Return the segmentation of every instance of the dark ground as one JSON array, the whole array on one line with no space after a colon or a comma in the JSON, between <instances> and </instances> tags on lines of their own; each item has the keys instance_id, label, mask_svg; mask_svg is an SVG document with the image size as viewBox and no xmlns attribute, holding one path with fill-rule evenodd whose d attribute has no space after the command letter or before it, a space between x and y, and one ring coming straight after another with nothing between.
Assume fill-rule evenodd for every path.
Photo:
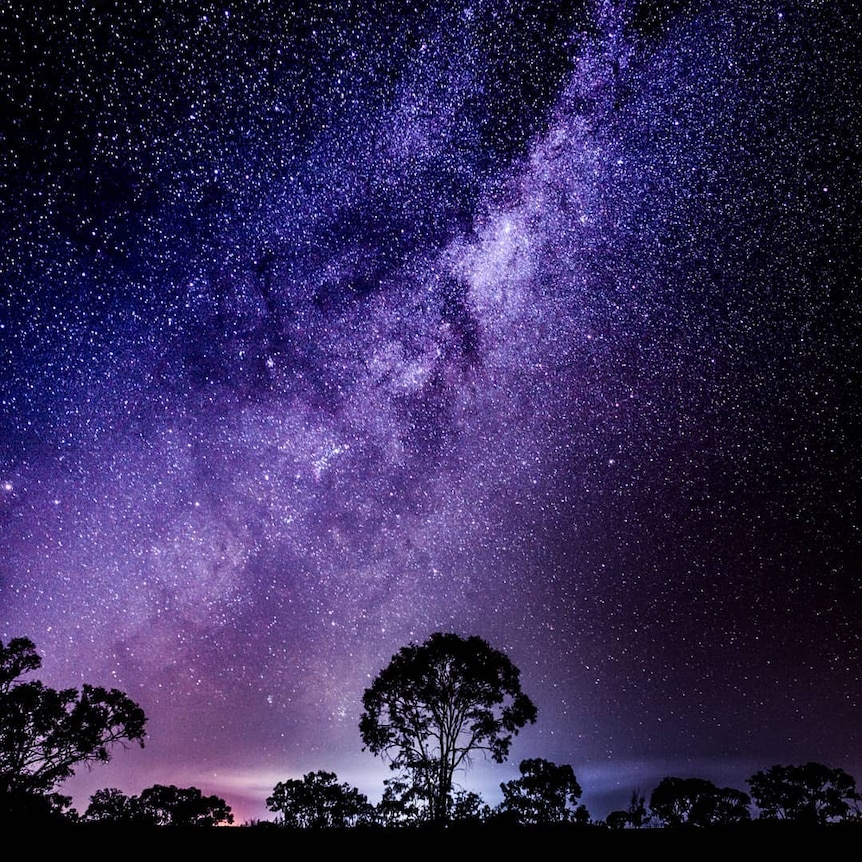
<instances>
[{"instance_id":1,"label":"dark ground","mask_svg":"<svg viewBox=\"0 0 862 862\"><path fill-rule=\"evenodd\" d=\"M270 825L227 828L162 828L142 830L125 827L76 824L40 830L22 830L19 846L31 851L60 840L69 851L80 843L83 853L109 848L130 847L140 852L168 850L194 846L194 850L243 853L278 852L349 855L371 853L410 858L431 853L448 853L455 858L474 858L477 850L506 858L521 857L527 862L570 852L658 853L671 858L681 858L702 852L709 856L767 850L770 854L787 852L793 858L809 853L824 854L861 846L862 823L838 824L807 829L783 823L753 823L736 827L624 830L615 832L599 826L567 826L539 828L454 827L447 830L406 829L388 830L357 828L348 830L304 831L285 830ZM11 840L14 829L6 830L6 838Z\"/></svg>"}]
</instances>

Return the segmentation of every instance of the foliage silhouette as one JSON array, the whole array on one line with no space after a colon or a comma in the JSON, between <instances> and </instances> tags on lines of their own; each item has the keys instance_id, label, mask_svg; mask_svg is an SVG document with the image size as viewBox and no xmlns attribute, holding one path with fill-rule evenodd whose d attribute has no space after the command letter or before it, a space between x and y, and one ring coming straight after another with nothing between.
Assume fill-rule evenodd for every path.
<instances>
[{"instance_id":1,"label":"foliage silhouette","mask_svg":"<svg viewBox=\"0 0 862 862\"><path fill-rule=\"evenodd\" d=\"M384 790L381 799L375 807L375 822L384 827L401 827L426 820L425 812L428 807L410 782L400 777L390 779L383 780Z\"/></svg>"},{"instance_id":2,"label":"foliage silhouette","mask_svg":"<svg viewBox=\"0 0 862 862\"><path fill-rule=\"evenodd\" d=\"M535 722L537 712L533 702L521 691L520 673L508 657L475 636L466 639L452 633L434 633L424 644L404 646L364 692L360 731L365 748L390 760L391 769L403 771L416 795L427 805L428 818L435 823L447 822L451 817L453 775L470 764L472 755L481 751L501 763L507 758L513 737L528 722Z\"/></svg>"},{"instance_id":3,"label":"foliage silhouette","mask_svg":"<svg viewBox=\"0 0 862 862\"><path fill-rule=\"evenodd\" d=\"M862 797L856 789L855 779L842 769L829 767L816 761L800 765L774 765L767 770L755 773L747 781L754 801L760 811L760 818L767 820L785 820L808 825L821 825L829 822L845 820L856 814Z\"/></svg>"},{"instance_id":4,"label":"foliage silhouette","mask_svg":"<svg viewBox=\"0 0 862 862\"><path fill-rule=\"evenodd\" d=\"M650 816L646 806L644 794L637 790L633 790L627 812L629 825L635 828L642 828L649 822Z\"/></svg>"},{"instance_id":5,"label":"foliage silhouette","mask_svg":"<svg viewBox=\"0 0 862 862\"><path fill-rule=\"evenodd\" d=\"M276 822L249 822L263 832L283 825L303 831L326 830L327 835L360 825L367 828L350 833L374 836L382 829L404 836L441 835L460 826L462 835L482 835L511 851L508 839L517 834L547 836L564 834L552 831L580 824L604 827L606 833L653 823L683 837L700 835L709 827L711 836L745 836L771 841L797 836L849 828L853 838L862 826L862 797L849 773L814 762L796 766L773 766L747 779L752 795L699 778L665 777L653 791L648 810L642 792L633 790L628 810L612 811L603 823L590 824L586 806L576 804L582 792L572 769L537 757L521 761L519 779L500 784L504 800L493 812L477 793L453 786L454 771L469 767L473 753L481 751L499 763L507 758L514 735L536 716L536 708L520 688L519 673L508 658L479 638L437 633L423 644L403 647L364 693L360 729L365 746L388 759L397 776L385 781L383 799L374 807L363 794L323 770L277 784L266 805L279 816ZM71 807L71 799L54 791L79 765L110 761L112 745L136 742L143 746L146 716L123 692L86 685L58 691L20 677L41 668L41 660L31 640L19 637L0 647L0 820L4 825L61 824L140 826L211 826L234 823L230 806L218 796L204 796L198 788L155 785L130 798L114 787L96 791L82 818ZM760 811L756 822L752 822L751 799ZM424 831L428 823L451 829ZM419 831L391 828L419 825ZM511 831L510 827L528 827L523 833Z\"/></svg>"},{"instance_id":6,"label":"foliage silhouette","mask_svg":"<svg viewBox=\"0 0 862 862\"><path fill-rule=\"evenodd\" d=\"M148 822L143 813L137 805L135 797L129 797L117 788L102 788L91 795L89 805L82 817L83 822L92 822L124 824L144 823Z\"/></svg>"},{"instance_id":7,"label":"foliage silhouette","mask_svg":"<svg viewBox=\"0 0 862 862\"><path fill-rule=\"evenodd\" d=\"M606 816L605 823L610 829L620 829L630 826L634 828L641 828L647 825L650 819L650 815L646 808L645 797L639 790L633 790L628 809L612 811Z\"/></svg>"},{"instance_id":8,"label":"foliage silhouette","mask_svg":"<svg viewBox=\"0 0 862 862\"><path fill-rule=\"evenodd\" d=\"M747 794L733 788L719 788L707 779L667 777L662 779L651 795L650 804L651 813L664 825L673 827L682 825L705 826L743 822L750 819L750 799Z\"/></svg>"},{"instance_id":9,"label":"foliage silhouette","mask_svg":"<svg viewBox=\"0 0 862 862\"><path fill-rule=\"evenodd\" d=\"M607 827L613 830L618 830L623 829L629 825L628 812L623 810L613 810L605 817L605 823Z\"/></svg>"},{"instance_id":10,"label":"foliage silhouette","mask_svg":"<svg viewBox=\"0 0 862 862\"><path fill-rule=\"evenodd\" d=\"M221 798L216 795L205 795L195 786L182 788L172 785L162 785L156 784L143 790L137 798L137 804L146 819L151 820L158 826L195 826L212 827L223 823L232 824L234 819L229 805Z\"/></svg>"},{"instance_id":11,"label":"foliage silhouette","mask_svg":"<svg viewBox=\"0 0 862 862\"><path fill-rule=\"evenodd\" d=\"M21 681L20 676L41 668L41 660L32 641L27 638L15 638L5 645L0 641L0 813L10 817L25 812L35 815L39 810L56 812L64 806L64 799L53 792L57 785L74 774L76 766L109 761L113 744L129 742L144 744L146 718L142 709L120 690L84 685L79 693L75 688L57 690L44 686L39 680Z\"/></svg>"},{"instance_id":12,"label":"foliage silhouette","mask_svg":"<svg viewBox=\"0 0 862 862\"><path fill-rule=\"evenodd\" d=\"M314 829L345 828L372 821L373 808L366 797L356 789L345 783L338 784L336 773L323 771L309 772L301 779L292 779L276 784L272 794L266 801L267 808L279 814L279 824L289 828Z\"/></svg>"},{"instance_id":13,"label":"foliage silhouette","mask_svg":"<svg viewBox=\"0 0 862 862\"><path fill-rule=\"evenodd\" d=\"M139 796L128 797L116 788L108 788L96 791L91 797L89 806L81 819L88 822L146 826L188 826L211 827L224 823L232 824L234 819L229 805L217 795L204 796L199 788L157 784L143 790Z\"/></svg>"},{"instance_id":14,"label":"foliage silhouette","mask_svg":"<svg viewBox=\"0 0 862 862\"><path fill-rule=\"evenodd\" d=\"M516 822L527 825L588 821L589 817L585 809L579 809L577 803L582 791L571 765L559 765L541 758L523 759L518 767L522 777L499 785L504 796L499 811L511 817Z\"/></svg>"},{"instance_id":15,"label":"foliage silhouette","mask_svg":"<svg viewBox=\"0 0 862 862\"><path fill-rule=\"evenodd\" d=\"M453 823L481 823L487 821L491 814L490 806L485 803L480 794L459 788L453 792L450 818Z\"/></svg>"}]
</instances>

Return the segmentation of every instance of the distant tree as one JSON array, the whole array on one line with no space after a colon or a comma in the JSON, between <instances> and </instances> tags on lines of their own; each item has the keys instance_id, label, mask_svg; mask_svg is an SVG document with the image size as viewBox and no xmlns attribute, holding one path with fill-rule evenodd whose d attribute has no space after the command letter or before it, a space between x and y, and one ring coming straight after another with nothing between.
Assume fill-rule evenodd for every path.
<instances>
[{"instance_id":1,"label":"distant tree","mask_svg":"<svg viewBox=\"0 0 862 862\"><path fill-rule=\"evenodd\" d=\"M665 777L651 794L650 810L665 826L679 826L685 824L696 826L705 826L727 823L739 822L750 819L749 798L746 793L730 788L719 788L710 781L699 778L685 778Z\"/></svg>"},{"instance_id":2,"label":"distant tree","mask_svg":"<svg viewBox=\"0 0 862 862\"><path fill-rule=\"evenodd\" d=\"M413 789L427 801L431 821L444 822L450 819L453 780L456 770L468 767L472 754L482 751L501 763L507 758L513 737L526 723L535 721L537 712L533 703L520 689L520 673L508 657L477 637L463 638L453 633L435 633L423 645L412 644L400 650L364 693L360 730L364 746L374 754L389 758L391 769L404 771Z\"/></svg>"},{"instance_id":3,"label":"distant tree","mask_svg":"<svg viewBox=\"0 0 862 862\"><path fill-rule=\"evenodd\" d=\"M136 742L143 746L146 718L142 709L121 691L85 685L80 692L73 688L57 690L45 686L38 680L22 681L18 677L41 668L41 661L31 640L17 637L5 645L0 641L0 811L15 817L15 812L62 808L64 798L53 792L57 785L71 776L79 765L110 761L112 746L117 743Z\"/></svg>"},{"instance_id":4,"label":"distant tree","mask_svg":"<svg viewBox=\"0 0 862 862\"><path fill-rule=\"evenodd\" d=\"M694 808L704 794L711 794L715 787L711 782L697 778L664 777L652 792L650 800L650 808L653 815L665 826L678 826L688 822Z\"/></svg>"},{"instance_id":5,"label":"distant tree","mask_svg":"<svg viewBox=\"0 0 862 862\"><path fill-rule=\"evenodd\" d=\"M338 784L336 773L322 771L308 773L301 779L291 779L277 784L266 802L268 809L279 814L279 822L286 827L305 829L321 829L350 827L371 819L373 808L359 791L345 783Z\"/></svg>"},{"instance_id":6,"label":"distant tree","mask_svg":"<svg viewBox=\"0 0 862 862\"><path fill-rule=\"evenodd\" d=\"M587 808L584 804L579 804L573 813L570 822L571 822L581 825L587 825L591 823L591 819L590 814Z\"/></svg>"},{"instance_id":7,"label":"distant tree","mask_svg":"<svg viewBox=\"0 0 862 862\"><path fill-rule=\"evenodd\" d=\"M802 765L775 765L764 771L757 772L748 779L751 795L760 812L760 818L768 820L786 820L798 823L818 824L855 818L859 803L862 798L856 789L855 779L842 769L829 767L818 762L809 762Z\"/></svg>"},{"instance_id":8,"label":"distant tree","mask_svg":"<svg viewBox=\"0 0 862 862\"><path fill-rule=\"evenodd\" d=\"M559 765L541 758L522 760L519 766L521 777L500 785L504 798L500 805L501 812L510 815L521 824L544 824L576 821L578 812L577 801L582 792L571 765Z\"/></svg>"},{"instance_id":9,"label":"distant tree","mask_svg":"<svg viewBox=\"0 0 862 862\"><path fill-rule=\"evenodd\" d=\"M703 817L704 823L708 825L719 824L728 824L746 822L751 819L751 799L749 795L735 788L719 788L707 806Z\"/></svg>"},{"instance_id":10,"label":"distant tree","mask_svg":"<svg viewBox=\"0 0 862 862\"><path fill-rule=\"evenodd\" d=\"M605 817L605 825L612 830L620 830L626 828L629 824L628 812L623 810L613 810Z\"/></svg>"},{"instance_id":11,"label":"distant tree","mask_svg":"<svg viewBox=\"0 0 862 862\"><path fill-rule=\"evenodd\" d=\"M610 829L622 829L628 826L636 828L641 828L649 822L650 816L646 808L644 795L638 790L633 790L628 810L619 810L610 812L606 818L605 823Z\"/></svg>"},{"instance_id":12,"label":"distant tree","mask_svg":"<svg viewBox=\"0 0 862 862\"><path fill-rule=\"evenodd\" d=\"M136 805L136 798L128 796L116 788L103 788L91 795L89 805L81 818L86 822L133 823L140 819L140 812Z\"/></svg>"},{"instance_id":13,"label":"distant tree","mask_svg":"<svg viewBox=\"0 0 862 862\"><path fill-rule=\"evenodd\" d=\"M256 818L247 819L240 825L242 828L251 829L258 831L268 830L272 830L280 828L278 824L270 820L261 820Z\"/></svg>"},{"instance_id":14,"label":"distant tree","mask_svg":"<svg viewBox=\"0 0 862 862\"><path fill-rule=\"evenodd\" d=\"M462 789L458 789L453 793L450 818L452 822L465 823L473 823L484 822L490 816L491 810L478 793Z\"/></svg>"},{"instance_id":15,"label":"distant tree","mask_svg":"<svg viewBox=\"0 0 862 862\"><path fill-rule=\"evenodd\" d=\"M635 828L641 828L649 822L650 816L646 807L644 794L638 790L634 790L632 794L627 812L628 818L628 823Z\"/></svg>"},{"instance_id":16,"label":"distant tree","mask_svg":"<svg viewBox=\"0 0 862 862\"><path fill-rule=\"evenodd\" d=\"M212 827L222 824L232 824L234 820L230 806L221 798L215 795L204 796L198 787L178 787L174 785L165 786L157 784L144 789L139 796L132 798L132 804L136 820L153 823L158 826L189 826Z\"/></svg>"}]
</instances>

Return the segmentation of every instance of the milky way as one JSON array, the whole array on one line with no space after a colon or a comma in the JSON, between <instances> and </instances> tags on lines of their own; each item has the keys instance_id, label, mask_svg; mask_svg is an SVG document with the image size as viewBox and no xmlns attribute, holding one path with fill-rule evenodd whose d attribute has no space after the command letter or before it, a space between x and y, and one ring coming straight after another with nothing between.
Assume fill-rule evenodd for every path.
<instances>
[{"instance_id":1,"label":"milky way","mask_svg":"<svg viewBox=\"0 0 862 862\"><path fill-rule=\"evenodd\" d=\"M95 788L115 786L132 795L152 783L192 784L227 798L241 819L268 816L263 803L277 781L326 768L376 799L387 769L360 746L361 692L399 647L441 630L480 635L513 658L540 717L517 738L510 761L460 776L489 801L525 756L572 763L594 818L668 775L704 777L745 790L745 778L770 764L820 760L861 778L862 616L859 563L859 361L860 15L849 2L560 3L484 0L471 4L212 2L192 7L142 1L106 4L2 4L0 404L0 640L30 636L44 660L41 678L51 685L103 684L126 690L148 713L148 744L68 783L80 811Z\"/></svg>"}]
</instances>

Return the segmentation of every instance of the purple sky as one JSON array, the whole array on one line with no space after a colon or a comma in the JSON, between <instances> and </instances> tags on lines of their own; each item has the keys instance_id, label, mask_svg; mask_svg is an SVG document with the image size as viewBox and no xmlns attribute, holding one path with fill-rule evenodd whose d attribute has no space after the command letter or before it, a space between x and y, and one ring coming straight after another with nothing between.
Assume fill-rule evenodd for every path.
<instances>
[{"instance_id":1,"label":"purple sky","mask_svg":"<svg viewBox=\"0 0 862 862\"><path fill-rule=\"evenodd\" d=\"M127 691L148 714L148 743L64 784L82 812L95 789L112 786L134 795L151 783L193 785L226 798L239 820L272 817L263 804L276 782L324 768L377 800L388 768L362 748L358 725L363 690L400 647L441 630L480 635L512 658L540 715L515 741L508 764L478 766L459 780L492 803L526 756L572 764L594 819L669 776L697 776L746 790L745 778L773 764L818 760L862 778L862 587L859 566L859 355L860 15L851 2L563 3L484 0L471 4L210 2L191 7L142 1L111 4L6 3L0 11L0 270L0 640L30 636L45 661L38 677L52 686L106 685Z\"/></svg>"}]
</instances>

